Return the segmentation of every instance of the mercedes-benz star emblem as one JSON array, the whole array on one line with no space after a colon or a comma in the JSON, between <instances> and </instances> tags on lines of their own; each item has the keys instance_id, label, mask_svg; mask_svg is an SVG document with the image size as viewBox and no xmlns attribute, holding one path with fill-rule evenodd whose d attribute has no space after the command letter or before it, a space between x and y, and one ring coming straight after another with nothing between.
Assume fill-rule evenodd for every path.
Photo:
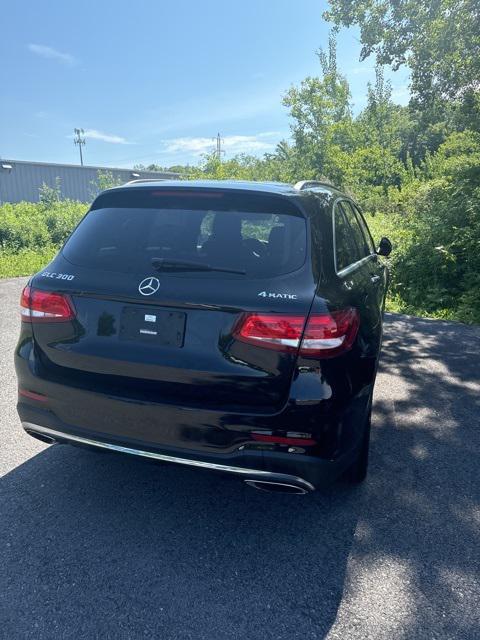
<instances>
[{"instance_id":1,"label":"mercedes-benz star emblem","mask_svg":"<svg viewBox=\"0 0 480 640\"><path fill-rule=\"evenodd\" d=\"M141 294L145 296L151 295L158 291L160 284L159 280L155 277L147 277L140 282L138 289Z\"/></svg>"}]
</instances>

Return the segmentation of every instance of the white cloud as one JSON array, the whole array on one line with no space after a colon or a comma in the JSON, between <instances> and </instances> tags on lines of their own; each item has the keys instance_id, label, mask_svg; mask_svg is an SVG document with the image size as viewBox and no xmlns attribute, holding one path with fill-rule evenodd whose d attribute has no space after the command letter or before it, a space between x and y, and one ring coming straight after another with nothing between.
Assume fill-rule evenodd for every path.
<instances>
[{"instance_id":1,"label":"white cloud","mask_svg":"<svg viewBox=\"0 0 480 640\"><path fill-rule=\"evenodd\" d=\"M86 129L84 133L84 137L86 138L100 140L108 143L117 144L130 144L125 138L117 135L113 135L104 133L94 129Z\"/></svg>"},{"instance_id":2,"label":"white cloud","mask_svg":"<svg viewBox=\"0 0 480 640\"><path fill-rule=\"evenodd\" d=\"M264 132L258 133L256 137L261 138L269 138L267 137L278 139L276 138L281 138L282 136L289 135L284 132L280 131L268 131Z\"/></svg>"},{"instance_id":3,"label":"white cloud","mask_svg":"<svg viewBox=\"0 0 480 640\"><path fill-rule=\"evenodd\" d=\"M222 138L223 142L222 146L228 155L234 155L240 153L246 153L265 152L275 149L275 144L268 139L279 137L278 132L266 132L251 136L241 135L236 135L226 136ZM167 153L175 153L182 152L191 154L196 156L213 151L215 147L215 139L206 137L181 137L163 141L165 146L162 152Z\"/></svg>"},{"instance_id":4,"label":"white cloud","mask_svg":"<svg viewBox=\"0 0 480 640\"><path fill-rule=\"evenodd\" d=\"M76 63L76 59L70 54L61 52L49 46L30 43L27 48L33 53L39 56L49 59L53 59L67 65L72 65Z\"/></svg>"}]
</instances>

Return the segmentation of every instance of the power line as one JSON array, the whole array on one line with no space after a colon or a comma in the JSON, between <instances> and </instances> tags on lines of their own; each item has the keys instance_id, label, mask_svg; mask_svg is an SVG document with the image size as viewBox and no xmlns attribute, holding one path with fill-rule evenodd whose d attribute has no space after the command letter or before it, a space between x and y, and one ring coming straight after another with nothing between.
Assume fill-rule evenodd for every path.
<instances>
[{"instance_id":1,"label":"power line","mask_svg":"<svg viewBox=\"0 0 480 640\"><path fill-rule=\"evenodd\" d=\"M86 141L84 136L84 130L82 129L76 128L75 127L74 132L76 136L74 139L74 144L79 146L80 157L80 161L82 167L83 166L83 162L82 145L86 145Z\"/></svg>"}]
</instances>

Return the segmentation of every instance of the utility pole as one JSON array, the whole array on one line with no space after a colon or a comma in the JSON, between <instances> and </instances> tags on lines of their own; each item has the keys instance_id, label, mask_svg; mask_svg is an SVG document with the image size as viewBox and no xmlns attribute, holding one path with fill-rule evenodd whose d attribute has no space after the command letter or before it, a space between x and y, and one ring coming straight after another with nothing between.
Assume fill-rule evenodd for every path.
<instances>
[{"instance_id":1,"label":"utility pole","mask_svg":"<svg viewBox=\"0 0 480 640\"><path fill-rule=\"evenodd\" d=\"M217 133L217 137L213 139L216 141L216 147L214 151L214 153L219 161L221 161L221 158L222 154L225 154L225 150L222 149L222 143L225 141L221 138L220 133Z\"/></svg>"},{"instance_id":2,"label":"utility pole","mask_svg":"<svg viewBox=\"0 0 480 640\"><path fill-rule=\"evenodd\" d=\"M83 166L83 162L82 145L86 145L86 141L84 136L84 130L82 129L76 128L75 127L74 132L76 136L74 139L74 144L79 146L80 157L80 161L82 167Z\"/></svg>"}]
</instances>

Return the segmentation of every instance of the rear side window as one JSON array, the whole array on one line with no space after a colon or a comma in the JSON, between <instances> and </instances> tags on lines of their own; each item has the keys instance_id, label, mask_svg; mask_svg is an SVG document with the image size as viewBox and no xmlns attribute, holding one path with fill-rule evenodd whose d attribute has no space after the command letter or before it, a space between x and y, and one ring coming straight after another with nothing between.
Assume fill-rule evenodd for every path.
<instances>
[{"instance_id":1,"label":"rear side window","mask_svg":"<svg viewBox=\"0 0 480 640\"><path fill-rule=\"evenodd\" d=\"M335 264L337 272L342 270L361 259L361 255L359 251L343 208L337 204L334 213L334 224L335 234L334 238L335 246Z\"/></svg>"},{"instance_id":2,"label":"rear side window","mask_svg":"<svg viewBox=\"0 0 480 640\"><path fill-rule=\"evenodd\" d=\"M152 260L190 261L216 267L245 271L246 277L265 278L286 274L299 268L304 264L306 256L306 222L300 211L287 199L251 194L234 194L203 191L195 194L179 191L133 191L101 194L65 246L62 254L71 263L82 266L126 273L143 273L152 271ZM210 272L174 273L181 277L225 277L225 274Z\"/></svg>"},{"instance_id":3,"label":"rear side window","mask_svg":"<svg viewBox=\"0 0 480 640\"><path fill-rule=\"evenodd\" d=\"M372 237L363 216L358 208L350 203L350 206L353 206L354 212L355 210L356 217L361 228L370 254L375 254L375 248Z\"/></svg>"},{"instance_id":4,"label":"rear side window","mask_svg":"<svg viewBox=\"0 0 480 640\"><path fill-rule=\"evenodd\" d=\"M373 253L370 236L363 220L357 213L349 201L341 201L336 204L334 212L335 244L336 271L340 271ZM365 232L361 225L362 221Z\"/></svg>"},{"instance_id":5,"label":"rear side window","mask_svg":"<svg viewBox=\"0 0 480 640\"><path fill-rule=\"evenodd\" d=\"M369 255L370 254L370 250L352 205L347 201L342 201L340 205L344 212L356 245L360 259Z\"/></svg>"}]
</instances>

